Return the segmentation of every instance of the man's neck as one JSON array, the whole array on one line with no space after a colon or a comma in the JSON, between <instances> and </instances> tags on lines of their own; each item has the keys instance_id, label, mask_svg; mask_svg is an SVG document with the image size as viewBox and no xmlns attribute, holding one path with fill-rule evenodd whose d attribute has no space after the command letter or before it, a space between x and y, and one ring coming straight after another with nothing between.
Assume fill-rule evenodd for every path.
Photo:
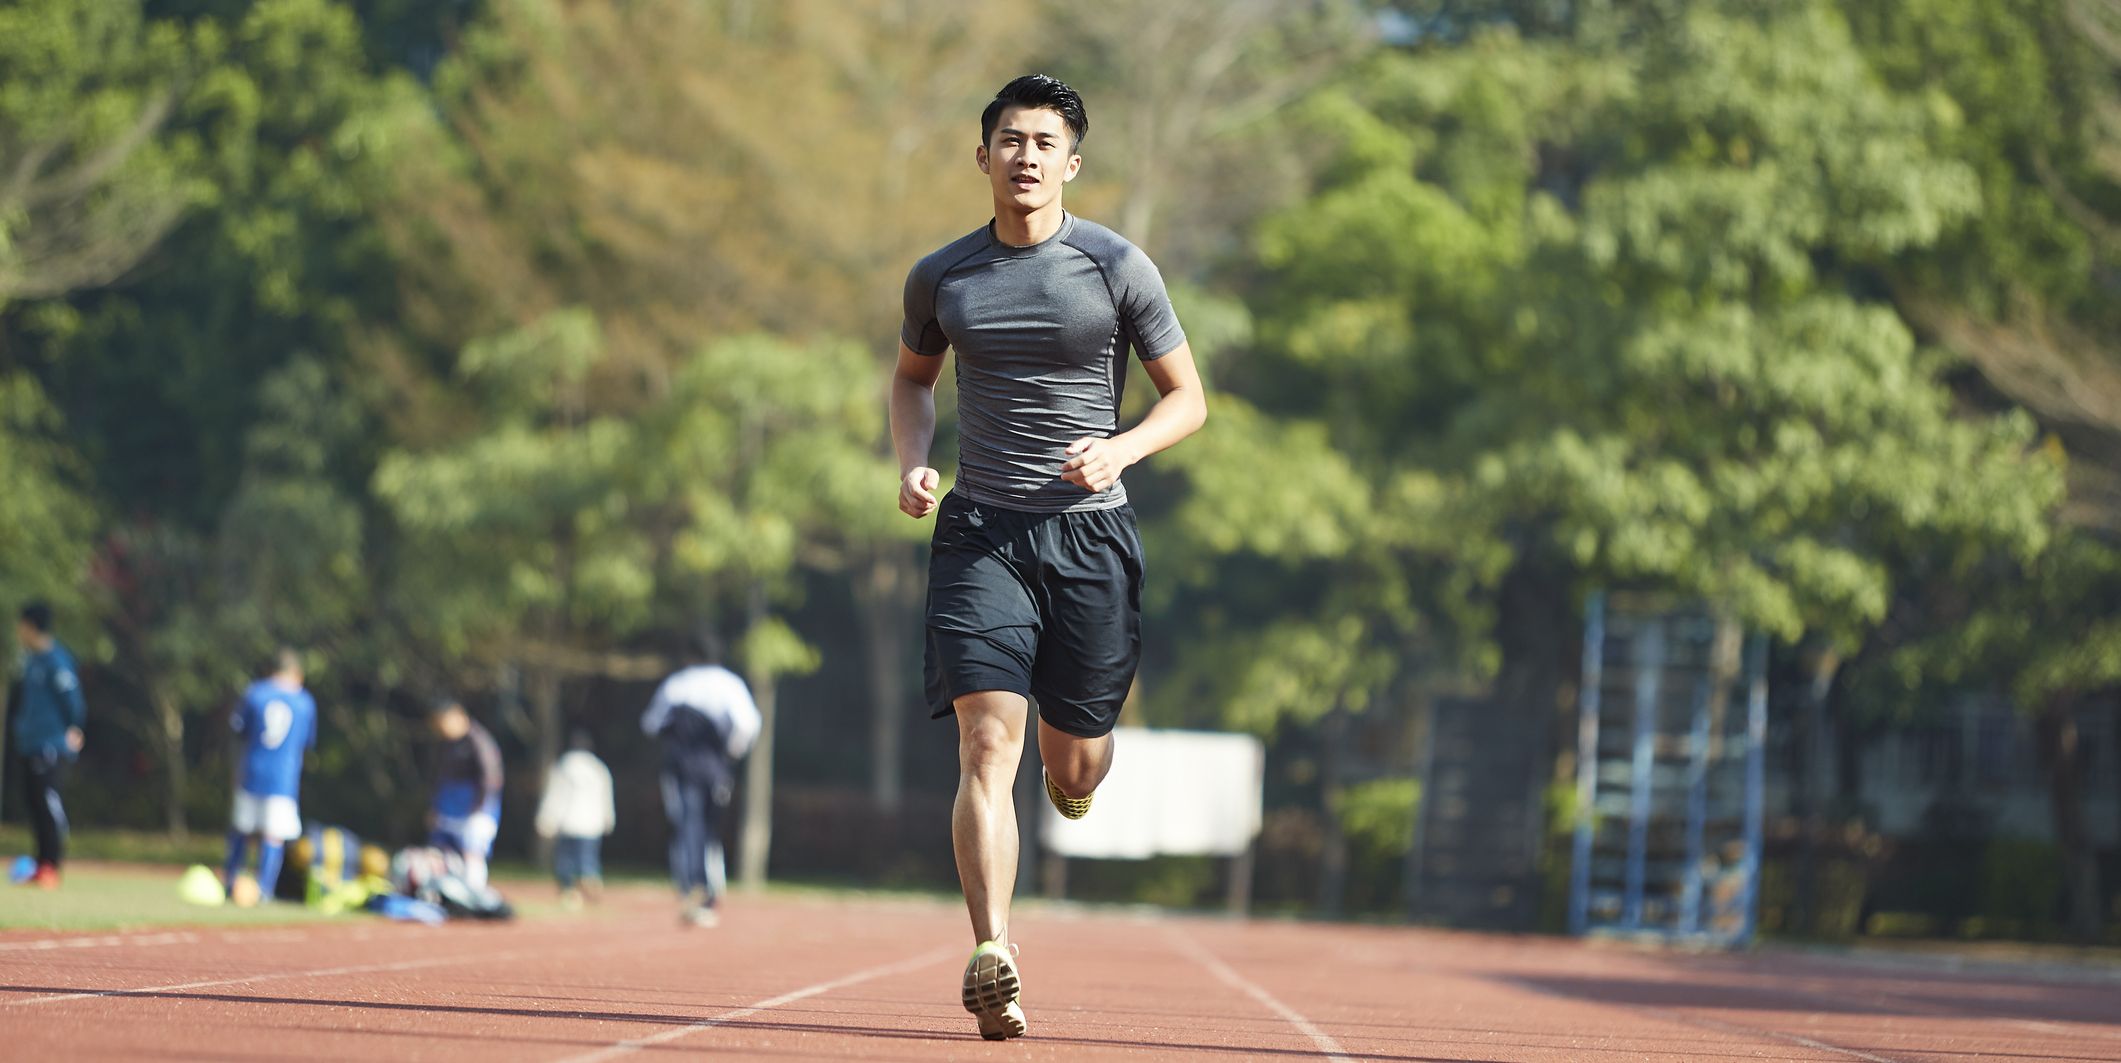
<instances>
[{"instance_id":1,"label":"man's neck","mask_svg":"<svg viewBox=\"0 0 2121 1063\"><path fill-rule=\"evenodd\" d=\"M1029 213L1019 213L996 203L994 230L996 239L1009 246L1026 247L1042 243L1056 234L1065 220L1065 213L1058 198L1053 203Z\"/></svg>"},{"instance_id":2,"label":"man's neck","mask_svg":"<svg viewBox=\"0 0 2121 1063\"><path fill-rule=\"evenodd\" d=\"M30 649L32 653L41 654L50 652L57 642L53 636L46 634L32 639L30 643Z\"/></svg>"}]
</instances>

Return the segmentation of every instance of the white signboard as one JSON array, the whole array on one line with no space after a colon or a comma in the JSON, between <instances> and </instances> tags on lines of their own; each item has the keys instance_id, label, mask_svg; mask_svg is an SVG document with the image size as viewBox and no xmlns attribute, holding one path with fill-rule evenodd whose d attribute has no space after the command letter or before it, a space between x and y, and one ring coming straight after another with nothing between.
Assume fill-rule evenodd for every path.
<instances>
[{"instance_id":1,"label":"white signboard","mask_svg":"<svg viewBox=\"0 0 2121 1063\"><path fill-rule=\"evenodd\" d=\"M1065 820L1041 797L1040 837L1046 850L1069 858L1139 859L1159 855L1236 856L1246 851L1261 829L1264 750L1259 738L1243 734L1122 728L1115 731L1115 759L1111 773L1098 788L1091 812L1080 821Z\"/></svg>"}]
</instances>

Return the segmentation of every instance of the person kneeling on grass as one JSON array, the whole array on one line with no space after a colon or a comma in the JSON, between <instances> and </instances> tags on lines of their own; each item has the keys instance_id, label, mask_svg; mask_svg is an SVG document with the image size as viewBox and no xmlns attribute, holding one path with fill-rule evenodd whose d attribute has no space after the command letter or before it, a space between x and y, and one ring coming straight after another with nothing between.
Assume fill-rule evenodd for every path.
<instances>
[{"instance_id":1,"label":"person kneeling on grass","mask_svg":"<svg viewBox=\"0 0 2121 1063\"><path fill-rule=\"evenodd\" d=\"M569 733L569 748L548 771L547 784L534 824L539 837L553 842L553 868L563 906L571 910L581 908L585 894L591 901L600 897L602 885L600 854L601 840L615 828L615 808L612 777L607 767L592 751L593 742L588 731L578 728Z\"/></svg>"}]
</instances>

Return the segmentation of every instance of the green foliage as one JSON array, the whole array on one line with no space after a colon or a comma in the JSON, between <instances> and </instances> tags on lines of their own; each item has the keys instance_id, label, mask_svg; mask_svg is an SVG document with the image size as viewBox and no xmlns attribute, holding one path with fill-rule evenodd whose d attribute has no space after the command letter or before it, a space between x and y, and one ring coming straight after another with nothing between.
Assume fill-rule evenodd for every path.
<instances>
[{"instance_id":1,"label":"green foliage","mask_svg":"<svg viewBox=\"0 0 2121 1063\"><path fill-rule=\"evenodd\" d=\"M48 382L81 438L102 490L199 530L216 524L243 474L248 426L263 414L261 384L288 361L307 354L341 366L363 313L384 313L392 297L391 270L368 209L387 187L394 162L392 130L423 106L411 81L369 73L352 13L328 0L273 0L249 6L237 21L196 20L184 28L183 76L167 79L172 101L165 134L184 163L184 194L154 193L189 206L188 214L125 283L70 299L66 314L21 320L27 338L49 351L55 365ZM156 22L155 34L180 31Z\"/></svg>"},{"instance_id":2,"label":"green foliage","mask_svg":"<svg viewBox=\"0 0 2121 1063\"><path fill-rule=\"evenodd\" d=\"M2076 366L2112 363L2115 173L2113 62L2079 31L2076 4L2032 0L1662 0L1642 4L1402 3L1387 47L1363 4L893 5L644 3L25 0L0 14L0 599L54 598L118 694L107 715L176 775L202 745L184 736L280 640L314 647L332 784L384 793L410 739L385 711L410 688L479 681L514 663L572 681L708 617L750 619L741 652L759 673L792 676L855 658L804 627L802 590L914 549L928 528L892 511L877 357L894 321L897 284L910 258L973 225L982 188L965 157L972 116L1040 40L1093 42L1073 71L1103 117L1070 203L1157 250L1212 388L1207 429L1131 474L1151 544L1149 717L1287 736L1335 711L1378 714L1515 677L1525 632L1502 626L1505 580L1558 613L1588 584L1652 586L1712 600L1754 628L1858 649L1854 690L1908 712L1946 687L1991 686L2043 707L2121 685L2121 555L2093 526L2057 525L2063 483L2114 468L2113 425L2042 407L1996 357L2008 339L2069 340ZM1361 866L1379 868L1404 846L1414 784L1395 778L1353 788L1339 811ZM1155 889L1201 897L1209 881L1187 863ZM1146 61L1192 41L1187 78ZM2005 408L1956 355L2044 419ZM216 776L171 803L205 805Z\"/></svg>"},{"instance_id":3,"label":"green foliage","mask_svg":"<svg viewBox=\"0 0 2121 1063\"><path fill-rule=\"evenodd\" d=\"M85 612L91 534L96 520L92 502L81 489L79 464L57 434L60 421L34 380L23 374L0 374L0 494L6 501L6 518L0 521L0 602L17 603L32 599L48 600L68 620L68 633L77 630L72 622Z\"/></svg>"},{"instance_id":4,"label":"green foliage","mask_svg":"<svg viewBox=\"0 0 2121 1063\"><path fill-rule=\"evenodd\" d=\"M580 405L579 384L601 341L594 321L581 311L559 311L516 331L472 343L456 362L462 408L455 437L432 446L394 448L380 456L372 488L406 535L401 592L420 604L414 612L450 653L467 653L539 627L540 617L596 617L622 632L639 623L648 610L650 547L630 517L640 432L629 418L589 415Z\"/></svg>"},{"instance_id":5,"label":"green foliage","mask_svg":"<svg viewBox=\"0 0 2121 1063\"><path fill-rule=\"evenodd\" d=\"M1259 322L1261 366L1239 382L1283 428L1278 436L1239 422L1237 434L1299 475L1245 454L1268 513L1286 509L1339 534L1273 537L1275 522L1180 514L1194 541L1297 563L1330 550L1342 558L1329 577L1369 591L1391 575L1345 560L1407 520L1335 520L1360 489L1417 472L1428 484L1415 520L1440 535L1399 546L1397 569L1417 574L1400 600L1461 647L1480 643L1484 613L1424 605L1489 587L1512 557L1548 556L1591 583L1655 583L1706 597L1787 639L1814 630L1853 644L1885 616L1897 566L1910 556L1940 556L1962 567L1993 549L2028 558L2042 547L2061 478L2022 417L1965 418L1930 358L1890 307L1863 299L1866 267L1932 244L1980 207L1975 174L1930 146L1952 128L1951 113L1879 85L1837 13L1822 3L1759 6L1700 3L1674 16L1588 15L1573 40L1530 43L1504 31L1482 32L1460 48L1388 55L1304 108L1305 134L1332 152L1315 194L1266 222L1257 249L1268 275ZM1422 556L1440 570L1475 570L1447 595L1421 589ZM1272 495L1283 482L1319 488L1315 510ZM1200 471L1199 496L1230 490L1230 472Z\"/></svg>"},{"instance_id":6,"label":"green foliage","mask_svg":"<svg viewBox=\"0 0 2121 1063\"><path fill-rule=\"evenodd\" d=\"M2031 712L2121 685L2121 620L2114 616L2114 603L2121 600L2121 550L2081 532L2069 532L2031 562L1991 566L1955 593L1925 603L1933 612L1924 625L1885 653L1877 674L1866 677L1879 686L1872 695L1897 708L1934 699L1939 691L1966 684L2007 689L2015 703Z\"/></svg>"},{"instance_id":7,"label":"green foliage","mask_svg":"<svg viewBox=\"0 0 2121 1063\"><path fill-rule=\"evenodd\" d=\"M207 187L197 180L198 139L164 131L173 103L211 40L170 24L147 22L135 0L88 4L67 0L33 0L0 8L0 159L7 160L7 177L0 181L0 310L17 298L52 298L116 280L140 259Z\"/></svg>"},{"instance_id":8,"label":"green foliage","mask_svg":"<svg viewBox=\"0 0 2121 1063\"><path fill-rule=\"evenodd\" d=\"M1338 814L1352 850L1359 859L1377 860L1403 856L1412 845L1414 818L1420 795L1420 781L1412 778L1383 778L1352 785L1341 795Z\"/></svg>"}]
</instances>

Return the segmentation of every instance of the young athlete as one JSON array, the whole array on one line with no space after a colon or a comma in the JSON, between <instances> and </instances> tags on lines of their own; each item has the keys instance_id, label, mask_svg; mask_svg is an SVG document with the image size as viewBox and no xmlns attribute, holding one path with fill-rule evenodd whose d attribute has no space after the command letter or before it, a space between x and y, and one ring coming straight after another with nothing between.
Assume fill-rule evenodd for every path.
<instances>
[{"instance_id":1,"label":"young athlete","mask_svg":"<svg viewBox=\"0 0 2121 1063\"><path fill-rule=\"evenodd\" d=\"M430 816L430 846L459 853L463 861L465 881L479 891L487 885L488 862L497 832L503 782L503 764L497 744L486 729L471 718L460 702L452 697L439 701L432 715L433 730L442 740L436 786Z\"/></svg>"},{"instance_id":2,"label":"young athlete","mask_svg":"<svg viewBox=\"0 0 2121 1063\"><path fill-rule=\"evenodd\" d=\"M1081 818L1112 763L1112 730L1138 665L1142 551L1120 476L1127 467L1183 439L1204 423L1205 404L1194 362L1159 273L1146 255L1111 230L1063 211L1062 187L1078 173L1087 121L1080 96L1057 79L1033 74L1006 84L984 111L975 162L988 181L995 215L990 223L919 261L906 279L901 340L891 398L892 433L900 466L899 507L912 518L936 514L927 609L926 678L935 717L956 714L961 774L952 819L954 851L977 946L964 972L962 999L988 1040L1021 1036L1027 1031L1007 924L1019 852L1011 786L1021 758L1030 698L1038 702L1037 734L1049 798L1065 817ZM938 503L939 473L927 464L935 426L933 390L946 347L958 352L960 462L955 488ZM1121 433L1117 415L1131 348L1161 396L1140 424Z\"/></svg>"},{"instance_id":3,"label":"young athlete","mask_svg":"<svg viewBox=\"0 0 2121 1063\"><path fill-rule=\"evenodd\" d=\"M17 639L26 654L12 723L11 746L21 777L36 844L35 870L24 884L45 889L58 888L69 826L60 794L67 771L85 745L86 709L75 664L67 648L52 634L53 611L43 602L33 602L20 609L16 629Z\"/></svg>"},{"instance_id":4,"label":"young athlete","mask_svg":"<svg viewBox=\"0 0 2121 1063\"><path fill-rule=\"evenodd\" d=\"M231 900L235 897L237 880L247 861L246 845L252 836L260 838L257 881L260 899L274 897L287 842L303 835L298 806L299 785L305 753L316 744L316 708L313 698L304 688L304 670L298 653L285 647L276 653L274 674L250 683L230 720L233 731L245 741L232 808L224 881Z\"/></svg>"}]
</instances>

